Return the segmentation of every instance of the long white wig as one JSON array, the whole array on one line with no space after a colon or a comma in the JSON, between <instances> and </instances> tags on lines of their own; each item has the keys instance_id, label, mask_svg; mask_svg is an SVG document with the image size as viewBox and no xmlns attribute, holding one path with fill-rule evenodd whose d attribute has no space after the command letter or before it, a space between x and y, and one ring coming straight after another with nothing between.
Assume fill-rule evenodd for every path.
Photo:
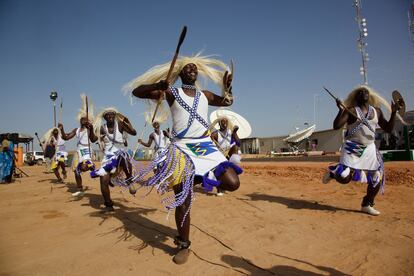
<instances>
[{"instance_id":1,"label":"long white wig","mask_svg":"<svg viewBox=\"0 0 414 276\"><path fill-rule=\"evenodd\" d=\"M199 79L195 82L196 87L201 90L206 87L208 79L212 81L222 89L222 96L227 99L231 99L231 95L224 90L223 83L223 78L225 71L229 71L228 66L223 62L217 59L211 58L213 56L202 56L200 51L199 53L192 57L180 56L177 60L170 76L170 84L174 84L179 77L179 75L185 65L192 63L196 65L198 70L198 76L204 78L205 82L202 84ZM171 61L163 64L155 66L150 69L142 75L132 80L123 87L124 93L132 96L132 91L139 86L144 85L153 84L166 79L171 63Z\"/></svg>"},{"instance_id":2,"label":"long white wig","mask_svg":"<svg viewBox=\"0 0 414 276\"><path fill-rule=\"evenodd\" d=\"M367 85L359 85L352 90L344 101L344 105L349 108L357 105L356 98L357 95L360 89L366 89L369 93L369 97L368 104L374 107L380 108L382 106L389 112L387 113L391 113L391 106L388 101L384 99L381 95L374 90L374 89ZM399 120L404 123L406 123L405 122L401 116L397 113L396 115Z\"/></svg>"},{"instance_id":3,"label":"long white wig","mask_svg":"<svg viewBox=\"0 0 414 276\"><path fill-rule=\"evenodd\" d=\"M118 111L115 107L107 107L109 108L105 108L99 113L98 113L93 123L93 130L95 134L98 138L98 142L102 149L103 148L104 148L102 137L100 131L102 124L103 126L103 121L106 114L110 113L114 113L116 117L115 118L116 121L120 121L125 116ZM123 139L126 140L128 139L128 134L124 131L122 134Z\"/></svg>"},{"instance_id":4,"label":"long white wig","mask_svg":"<svg viewBox=\"0 0 414 276\"><path fill-rule=\"evenodd\" d=\"M94 118L94 107L92 103L90 101L89 104L88 113L87 115L86 108L86 96L85 94L81 94L82 105L78 112L77 117L78 122L81 120L79 119L86 117L88 114L88 120L91 122L93 122Z\"/></svg>"},{"instance_id":5,"label":"long white wig","mask_svg":"<svg viewBox=\"0 0 414 276\"><path fill-rule=\"evenodd\" d=\"M210 132L214 132L216 129L217 131L216 126L218 124L220 124L220 122L222 119L226 119L227 121L227 129L230 129L232 132L234 128L234 125L230 118L229 117L224 115L221 115L213 121L210 125L210 129L209 127Z\"/></svg>"},{"instance_id":6,"label":"long white wig","mask_svg":"<svg viewBox=\"0 0 414 276\"><path fill-rule=\"evenodd\" d=\"M52 134L55 129L59 130L58 131L58 136L61 136L62 135L60 129L56 127L52 127L54 128L49 129L43 136L41 140L42 141L44 141L45 145L49 145L52 139L53 135L54 134Z\"/></svg>"},{"instance_id":7,"label":"long white wig","mask_svg":"<svg viewBox=\"0 0 414 276\"><path fill-rule=\"evenodd\" d=\"M154 122L158 122L160 125L166 122L168 119L170 113L169 110L164 103L163 101L159 106L158 110L156 116L155 114ZM147 124L148 125L152 125L152 118L153 118L156 107L156 106L153 101L148 101L146 110L144 113L145 120Z\"/></svg>"},{"instance_id":8,"label":"long white wig","mask_svg":"<svg viewBox=\"0 0 414 276\"><path fill-rule=\"evenodd\" d=\"M104 118L105 115L109 113L114 113L115 115L118 114L118 110L114 107L107 107L109 108L104 108L102 111L97 114L93 122L93 130L96 136L100 137L100 129L103 124Z\"/></svg>"}]
</instances>

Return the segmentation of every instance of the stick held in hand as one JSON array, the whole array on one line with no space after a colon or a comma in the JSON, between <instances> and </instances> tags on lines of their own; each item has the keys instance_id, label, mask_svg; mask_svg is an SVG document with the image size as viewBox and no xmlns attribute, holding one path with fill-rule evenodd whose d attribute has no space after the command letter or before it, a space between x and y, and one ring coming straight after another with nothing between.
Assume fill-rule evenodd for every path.
<instances>
[{"instance_id":1,"label":"stick held in hand","mask_svg":"<svg viewBox=\"0 0 414 276\"><path fill-rule=\"evenodd\" d=\"M170 66L169 70L167 74L166 81L168 82L175 65L181 46L184 41L187 31L187 26L184 26L181 32L177 46L175 53ZM151 122L154 122L155 118L156 115L162 100L163 100L163 97L164 93L162 93L162 94L158 100L157 105L153 114Z\"/></svg>"}]
</instances>

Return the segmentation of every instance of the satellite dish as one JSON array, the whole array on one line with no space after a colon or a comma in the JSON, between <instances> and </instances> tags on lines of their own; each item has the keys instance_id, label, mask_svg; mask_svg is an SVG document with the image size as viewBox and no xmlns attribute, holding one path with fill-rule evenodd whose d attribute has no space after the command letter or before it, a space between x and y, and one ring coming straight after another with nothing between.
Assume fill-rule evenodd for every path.
<instances>
[{"instance_id":1,"label":"satellite dish","mask_svg":"<svg viewBox=\"0 0 414 276\"><path fill-rule=\"evenodd\" d=\"M283 141L287 142L288 143L299 143L305 139L311 136L315 130L316 126L317 125L313 125L307 128L296 132L283 139Z\"/></svg>"},{"instance_id":2,"label":"satellite dish","mask_svg":"<svg viewBox=\"0 0 414 276\"><path fill-rule=\"evenodd\" d=\"M226 118L234 125L238 125L239 129L237 133L240 139L246 138L250 136L252 131L249 123L245 118L238 114L230 110L226 109L217 109L210 114L210 123L212 123L218 119L221 118Z\"/></svg>"}]
</instances>

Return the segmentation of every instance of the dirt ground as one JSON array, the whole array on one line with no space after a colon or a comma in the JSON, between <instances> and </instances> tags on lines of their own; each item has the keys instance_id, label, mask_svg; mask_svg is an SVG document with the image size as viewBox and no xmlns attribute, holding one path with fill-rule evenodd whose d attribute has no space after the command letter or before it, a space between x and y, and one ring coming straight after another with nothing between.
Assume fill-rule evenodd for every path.
<instances>
[{"instance_id":1,"label":"dirt ground","mask_svg":"<svg viewBox=\"0 0 414 276\"><path fill-rule=\"evenodd\" d=\"M168 217L160 202L160 196L153 192L145 198L142 190L134 197L119 188L112 188L111 192L116 205L116 211L111 216L102 212L103 202L100 193L99 180L92 180L84 173L84 182L90 188L82 199L74 200L70 194L75 190L74 177L71 172L65 184L52 184L55 175L44 173L44 167L37 166L21 168L31 176L18 179L12 184L0 185L0 275L414 275L414 162L386 162L386 181L385 195L378 195L375 207L383 213L378 218L359 212L361 199L365 192L366 186L362 184L341 185L333 181L325 185L321 181L328 162L272 163L243 163L244 172L239 190L220 197L197 190L191 213L191 229L192 253L187 264L179 266L171 261L175 249L173 238L176 233L173 213Z\"/></svg>"}]
</instances>

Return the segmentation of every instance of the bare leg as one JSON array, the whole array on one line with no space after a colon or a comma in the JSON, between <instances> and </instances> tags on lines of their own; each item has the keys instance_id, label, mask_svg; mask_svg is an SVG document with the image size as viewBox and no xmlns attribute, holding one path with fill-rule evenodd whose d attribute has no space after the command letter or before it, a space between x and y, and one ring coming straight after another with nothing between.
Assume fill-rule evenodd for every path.
<instances>
[{"instance_id":1,"label":"bare leg","mask_svg":"<svg viewBox=\"0 0 414 276\"><path fill-rule=\"evenodd\" d=\"M109 185L110 179L110 175L108 174L104 176L101 176L100 179L100 186L102 195L104 199L104 205L105 205L107 210L110 211L114 210L113 209L113 201L111 200L110 193Z\"/></svg>"},{"instance_id":2,"label":"bare leg","mask_svg":"<svg viewBox=\"0 0 414 276\"><path fill-rule=\"evenodd\" d=\"M125 159L126 158L121 157L120 160L120 165L122 169L125 174L127 179L130 179L132 175L132 163Z\"/></svg>"},{"instance_id":3,"label":"bare leg","mask_svg":"<svg viewBox=\"0 0 414 276\"><path fill-rule=\"evenodd\" d=\"M59 162L60 166L62 170L63 179L66 179L67 178L67 174L65 164L64 162Z\"/></svg>"},{"instance_id":4,"label":"bare leg","mask_svg":"<svg viewBox=\"0 0 414 276\"><path fill-rule=\"evenodd\" d=\"M178 264L182 264L186 262L189 256L190 250L189 252L190 242L189 238L190 230L190 213L188 213L183 223L182 223L184 216L186 212L190 206L191 196L189 195L181 206L178 206L175 211L175 219L177 227L178 232L178 236L175 242L178 246L179 252L174 256L173 261ZM177 195L182 189L182 185L180 184L175 186L174 187L174 191Z\"/></svg>"},{"instance_id":5,"label":"bare leg","mask_svg":"<svg viewBox=\"0 0 414 276\"><path fill-rule=\"evenodd\" d=\"M54 173L60 183L61 182L63 181L60 175L59 170L59 166L58 166L54 169Z\"/></svg>"},{"instance_id":6,"label":"bare leg","mask_svg":"<svg viewBox=\"0 0 414 276\"><path fill-rule=\"evenodd\" d=\"M75 178L77 186L78 191L83 191L82 180L81 175L77 172L75 172Z\"/></svg>"},{"instance_id":7,"label":"bare leg","mask_svg":"<svg viewBox=\"0 0 414 276\"><path fill-rule=\"evenodd\" d=\"M374 204L374 200L380 189L381 184L377 184L376 188L375 186L374 188L373 185L368 184L367 187L367 193L365 197L363 199L361 205L362 207L369 206L373 206Z\"/></svg>"}]
</instances>

